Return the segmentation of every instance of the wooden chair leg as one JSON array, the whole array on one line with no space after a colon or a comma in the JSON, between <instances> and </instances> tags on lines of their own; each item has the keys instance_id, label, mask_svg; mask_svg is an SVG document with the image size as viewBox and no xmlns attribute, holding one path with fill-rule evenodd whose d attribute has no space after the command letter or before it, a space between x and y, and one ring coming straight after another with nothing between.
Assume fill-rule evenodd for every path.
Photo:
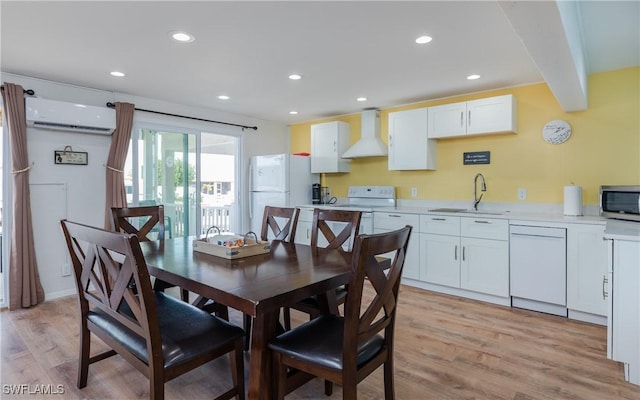
<instances>
[{"instance_id":1,"label":"wooden chair leg","mask_svg":"<svg viewBox=\"0 0 640 400\"><path fill-rule=\"evenodd\" d=\"M243 324L245 332L245 351L249 351L250 349L251 334L252 324L252 318L250 315L244 314L244 324Z\"/></svg>"},{"instance_id":2,"label":"wooden chair leg","mask_svg":"<svg viewBox=\"0 0 640 400\"><path fill-rule=\"evenodd\" d=\"M284 327L286 331L287 331L291 330L291 323L290 308L288 307L283 307L283 313Z\"/></svg>"},{"instance_id":3,"label":"wooden chair leg","mask_svg":"<svg viewBox=\"0 0 640 400\"><path fill-rule=\"evenodd\" d=\"M234 386L237 390L237 399L241 400L245 400L244 373L244 363L243 346L243 342L240 340L236 342L236 345L233 354L229 352L232 377L233 382Z\"/></svg>"},{"instance_id":4,"label":"wooden chair leg","mask_svg":"<svg viewBox=\"0 0 640 400\"><path fill-rule=\"evenodd\" d=\"M90 339L91 341L90 333L86 325L86 321L82 324L80 336L79 361L77 383L77 388L84 388L87 384L89 364L90 364Z\"/></svg>"},{"instance_id":5,"label":"wooden chair leg","mask_svg":"<svg viewBox=\"0 0 640 400\"><path fill-rule=\"evenodd\" d=\"M329 381L330 380L325 380L325 395L327 396L331 396L333 392L333 382Z\"/></svg>"},{"instance_id":6,"label":"wooden chair leg","mask_svg":"<svg viewBox=\"0 0 640 400\"><path fill-rule=\"evenodd\" d=\"M385 400L394 400L395 398L394 382L393 367L393 363L392 356L389 356L389 358L384 364L384 380Z\"/></svg>"}]
</instances>

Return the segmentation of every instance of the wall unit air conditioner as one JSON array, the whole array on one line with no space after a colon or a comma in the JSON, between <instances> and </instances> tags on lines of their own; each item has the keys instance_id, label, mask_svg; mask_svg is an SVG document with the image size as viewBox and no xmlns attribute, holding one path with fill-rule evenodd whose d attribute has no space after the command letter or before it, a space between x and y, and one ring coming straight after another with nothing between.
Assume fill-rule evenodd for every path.
<instances>
[{"instance_id":1,"label":"wall unit air conditioner","mask_svg":"<svg viewBox=\"0 0 640 400\"><path fill-rule=\"evenodd\" d=\"M39 98L26 97L26 121L28 126L43 129L96 134L105 135L111 135L115 129L116 125L116 118L114 109Z\"/></svg>"}]
</instances>

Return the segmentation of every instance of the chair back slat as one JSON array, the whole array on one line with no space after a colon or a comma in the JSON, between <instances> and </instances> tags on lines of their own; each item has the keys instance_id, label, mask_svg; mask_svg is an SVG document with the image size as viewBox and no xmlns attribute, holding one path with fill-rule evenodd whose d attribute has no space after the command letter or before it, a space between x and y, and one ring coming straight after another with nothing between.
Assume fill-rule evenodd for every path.
<instances>
[{"instance_id":1,"label":"chair back slat","mask_svg":"<svg viewBox=\"0 0 640 400\"><path fill-rule=\"evenodd\" d=\"M354 241L359 232L362 211L321 209L317 208L314 211L311 233L311 246L317 249L320 236L321 233L329 244L325 248L336 249L344 249L343 246L347 243L346 251L351 252L353 248ZM329 224L332 222L343 223L345 224L340 231L336 234Z\"/></svg>"},{"instance_id":2,"label":"chair back slat","mask_svg":"<svg viewBox=\"0 0 640 400\"><path fill-rule=\"evenodd\" d=\"M112 215L113 230L117 232L122 232L136 235L140 241L149 241L153 239L149 236L152 232L156 232L158 240L165 240L165 228L164 205L150 205L152 206L130 207L121 208L115 207L111 209ZM141 227L136 227L132 222L134 218L138 221L144 221L139 223Z\"/></svg>"},{"instance_id":3,"label":"chair back slat","mask_svg":"<svg viewBox=\"0 0 640 400\"><path fill-rule=\"evenodd\" d=\"M81 311L86 318L90 306L99 309L142 337L149 338L154 337L149 330L150 320L157 318L151 283L146 264L141 252L138 237L134 235L108 231L63 220L61 224L73 265ZM129 284L133 279L135 283L135 291ZM156 336L159 341L159 329Z\"/></svg>"},{"instance_id":4,"label":"chair back slat","mask_svg":"<svg viewBox=\"0 0 640 400\"><path fill-rule=\"evenodd\" d=\"M405 259L408 242L412 229L411 225L395 231L370 235L361 235L356 238L353 252L351 277L349 283L349 289L345 303L345 324L344 355L351 354L355 357L355 353L347 350L357 348L358 344L365 340L386 329L385 340L392 340L399 286ZM362 297L365 281L374 289L374 296L370 301L364 302ZM381 267L381 260L375 257L392 255L389 268Z\"/></svg>"},{"instance_id":5,"label":"chair back slat","mask_svg":"<svg viewBox=\"0 0 640 400\"><path fill-rule=\"evenodd\" d=\"M269 232L271 232L274 240L286 241L288 237L288 242L294 242L295 238L295 233L299 212L298 208L293 208L266 206L264 210L261 232L261 240L269 240Z\"/></svg>"}]
</instances>

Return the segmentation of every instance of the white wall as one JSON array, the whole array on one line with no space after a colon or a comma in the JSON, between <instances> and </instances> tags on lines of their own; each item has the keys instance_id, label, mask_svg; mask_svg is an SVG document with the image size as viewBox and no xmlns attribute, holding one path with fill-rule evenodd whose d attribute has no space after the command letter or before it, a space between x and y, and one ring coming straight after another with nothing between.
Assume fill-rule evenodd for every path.
<instances>
[{"instance_id":1,"label":"white wall","mask_svg":"<svg viewBox=\"0 0 640 400\"><path fill-rule=\"evenodd\" d=\"M32 207L34 215L34 232L39 271L47 300L73 294L75 287L71 276L62 276L62 269L68 261L58 221L59 217L102 227L104 222L105 190L105 165L112 137L104 136L50 131L28 128L27 133L29 160L34 163L30 172L30 181L32 185ZM248 230L248 182L247 175L249 159L253 155L289 152L289 136L286 123L266 121L204 108L198 108L119 93L75 86L6 73L0 73L0 81L14 83L35 91L36 95L43 98L103 106L108 102L120 101L133 103L140 108L258 127L257 131L187 119L140 112L134 113L134 121L190 128L212 133L228 134L240 137L241 146L239 179L240 185L239 201L243 216L243 230ZM74 151L88 151L88 166L54 165L53 151L62 149L67 145L71 145ZM10 199L13 185L9 160L4 160L3 198ZM9 242L11 218L8 202L4 207L3 224L5 242ZM2 251L6 261L7 252ZM6 137L3 144L8 145Z\"/></svg>"}]
</instances>

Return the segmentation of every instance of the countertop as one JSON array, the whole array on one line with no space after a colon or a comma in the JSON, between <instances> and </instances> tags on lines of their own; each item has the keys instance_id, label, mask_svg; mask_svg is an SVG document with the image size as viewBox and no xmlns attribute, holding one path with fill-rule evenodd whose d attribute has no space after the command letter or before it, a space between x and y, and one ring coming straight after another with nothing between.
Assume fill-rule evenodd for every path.
<instances>
[{"instance_id":1,"label":"countertop","mask_svg":"<svg viewBox=\"0 0 640 400\"><path fill-rule=\"evenodd\" d=\"M545 213L514 211L482 210L475 212L471 211L457 212L452 212L434 211L433 208L397 206L398 207L392 207L376 208L375 211L433 215L441 215L482 218L508 219L512 222L519 221L530 221L533 223L557 223L561 224L572 223L599 224L605 225L608 220L599 216L566 216L562 214L554 213Z\"/></svg>"}]
</instances>

